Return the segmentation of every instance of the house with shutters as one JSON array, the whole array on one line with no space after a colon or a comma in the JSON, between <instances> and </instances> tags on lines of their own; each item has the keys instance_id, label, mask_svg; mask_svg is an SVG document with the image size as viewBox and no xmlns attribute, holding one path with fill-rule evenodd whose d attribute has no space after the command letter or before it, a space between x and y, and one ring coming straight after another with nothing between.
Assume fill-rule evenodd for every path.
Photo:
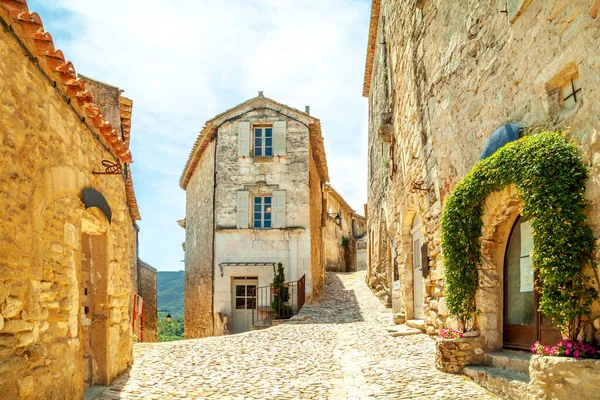
<instances>
[{"instance_id":1,"label":"house with shutters","mask_svg":"<svg viewBox=\"0 0 600 400\"><path fill-rule=\"evenodd\" d=\"M271 284L278 263L283 265L286 283L303 280L303 296L308 301L322 289L325 278L323 232L323 189L329 178L319 119L304 112L273 101L260 92L258 96L220 114L206 123L194 145L179 183L186 192L185 288L184 293L186 339L248 331L252 328L253 311L258 306L251 293Z\"/></svg>"}]
</instances>

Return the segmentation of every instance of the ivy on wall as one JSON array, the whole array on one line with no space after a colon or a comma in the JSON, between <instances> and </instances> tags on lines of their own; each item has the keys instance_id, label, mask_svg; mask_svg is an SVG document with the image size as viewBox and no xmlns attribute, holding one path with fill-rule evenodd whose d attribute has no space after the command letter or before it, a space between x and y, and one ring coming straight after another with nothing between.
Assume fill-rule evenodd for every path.
<instances>
[{"instance_id":1,"label":"ivy on wall","mask_svg":"<svg viewBox=\"0 0 600 400\"><path fill-rule=\"evenodd\" d=\"M506 145L489 157L480 161L454 188L447 200L442 218L442 249L444 257L447 305L451 314L456 316L466 328L471 324L476 313L475 293L478 286L478 267L481 263L481 246L479 239L481 235L483 202L488 195L514 183L523 202L521 215L530 221L533 228L534 248L532 256L533 268L537 275L536 287L540 296L540 311L545 315L552 318L556 325L573 340L581 316L589 316L592 302L598 298L598 293L590 284L590 278L582 271L586 265L596 266L593 260L595 240L584 212L587 202L584 197L585 187L589 172L578 155L576 147L562 132L545 132L531 136L527 136Z\"/></svg>"}]
</instances>

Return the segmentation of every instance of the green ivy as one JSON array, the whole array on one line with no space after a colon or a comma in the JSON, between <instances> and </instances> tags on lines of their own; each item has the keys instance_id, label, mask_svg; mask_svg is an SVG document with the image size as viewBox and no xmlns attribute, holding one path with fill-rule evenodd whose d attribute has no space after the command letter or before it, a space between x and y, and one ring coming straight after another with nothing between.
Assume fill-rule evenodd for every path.
<instances>
[{"instance_id":1,"label":"green ivy","mask_svg":"<svg viewBox=\"0 0 600 400\"><path fill-rule=\"evenodd\" d=\"M514 183L523 202L521 215L530 221L533 228L534 248L532 256L533 268L537 275L536 287L540 296L540 311L545 315L552 318L556 326L573 339L581 317L590 315L592 302L598 298L598 293L590 284L590 278L582 272L586 265L596 266L593 260L595 240L584 211L587 204L584 194L589 171L578 155L576 146L566 138L563 132L545 132L525 137L504 146L491 156L479 162L456 186L448 197L442 218L442 249L444 258L447 306L451 314L456 316L466 328L477 312L475 294L478 287L478 267L481 263L481 246L479 240L481 235L483 202L488 195Z\"/></svg>"}]
</instances>

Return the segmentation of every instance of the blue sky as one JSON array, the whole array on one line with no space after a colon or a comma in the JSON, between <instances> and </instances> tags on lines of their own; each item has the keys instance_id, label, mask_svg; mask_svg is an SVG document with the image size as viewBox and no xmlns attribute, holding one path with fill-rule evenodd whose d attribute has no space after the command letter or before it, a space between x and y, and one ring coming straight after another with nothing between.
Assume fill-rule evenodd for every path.
<instances>
[{"instance_id":1,"label":"blue sky","mask_svg":"<svg viewBox=\"0 0 600 400\"><path fill-rule=\"evenodd\" d=\"M363 213L362 205L366 202L367 158L367 100L361 97L371 1L345 0L176 0L172 1L140 0L28 0L29 9L40 14L46 30L52 34L56 45L75 66L77 72L121 88L134 103L132 126L133 179L142 218L140 225L140 257L159 270L182 270L184 231L175 222L185 216L185 192L178 186L179 178L192 146L205 121L217 114L264 91L265 96L298 109L310 104L312 115L321 119L329 168L331 183L359 213Z\"/></svg>"}]
</instances>

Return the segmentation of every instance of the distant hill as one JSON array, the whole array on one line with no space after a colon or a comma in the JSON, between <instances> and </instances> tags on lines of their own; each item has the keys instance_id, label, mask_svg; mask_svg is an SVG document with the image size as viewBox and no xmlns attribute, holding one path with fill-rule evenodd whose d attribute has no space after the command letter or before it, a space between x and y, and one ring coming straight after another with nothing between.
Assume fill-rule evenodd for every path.
<instances>
[{"instance_id":1,"label":"distant hill","mask_svg":"<svg viewBox=\"0 0 600 400\"><path fill-rule=\"evenodd\" d=\"M175 317L184 315L184 271L157 271L157 305L159 310L167 310Z\"/></svg>"}]
</instances>

